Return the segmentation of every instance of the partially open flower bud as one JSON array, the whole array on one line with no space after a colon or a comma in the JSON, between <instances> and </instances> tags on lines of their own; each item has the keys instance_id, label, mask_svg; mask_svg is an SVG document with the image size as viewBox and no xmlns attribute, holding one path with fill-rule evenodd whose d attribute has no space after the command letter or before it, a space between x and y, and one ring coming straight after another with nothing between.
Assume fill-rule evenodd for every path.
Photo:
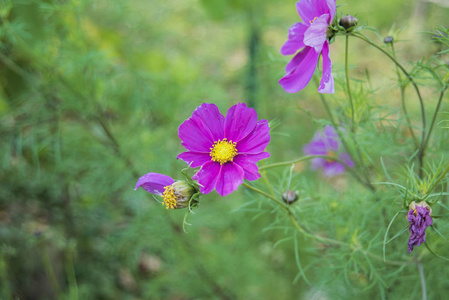
<instances>
[{"instance_id":1,"label":"partially open flower bud","mask_svg":"<svg viewBox=\"0 0 449 300\"><path fill-rule=\"evenodd\" d=\"M389 44L387 43L392 43L394 40L395 39L391 36L386 36L384 39L384 43Z\"/></svg>"},{"instance_id":2,"label":"partially open flower bud","mask_svg":"<svg viewBox=\"0 0 449 300\"><path fill-rule=\"evenodd\" d=\"M191 197L195 192L195 190L192 186L187 183L183 181L177 181L170 185L165 187L165 190L162 195L164 199L163 204L165 204L167 209L172 209L185 208L189 206L189 201Z\"/></svg>"},{"instance_id":3,"label":"partially open flower bud","mask_svg":"<svg viewBox=\"0 0 449 300\"><path fill-rule=\"evenodd\" d=\"M345 28L345 29L349 29L357 25L358 21L359 20L355 17L351 15L347 15L347 16L342 17L339 22L339 25Z\"/></svg>"},{"instance_id":4,"label":"partially open flower bud","mask_svg":"<svg viewBox=\"0 0 449 300\"><path fill-rule=\"evenodd\" d=\"M425 231L427 227L433 224L433 221L431 217L432 213L431 207L424 201L417 203L414 201L409 204L409 211L407 215L407 219L410 224L409 226L410 236L408 243L409 251L410 253L415 246L419 246L421 243L425 242Z\"/></svg>"},{"instance_id":5,"label":"partially open flower bud","mask_svg":"<svg viewBox=\"0 0 449 300\"><path fill-rule=\"evenodd\" d=\"M294 203L298 199L298 195L295 191L291 190L288 190L283 193L282 197L285 203L290 204Z\"/></svg>"}]
</instances>

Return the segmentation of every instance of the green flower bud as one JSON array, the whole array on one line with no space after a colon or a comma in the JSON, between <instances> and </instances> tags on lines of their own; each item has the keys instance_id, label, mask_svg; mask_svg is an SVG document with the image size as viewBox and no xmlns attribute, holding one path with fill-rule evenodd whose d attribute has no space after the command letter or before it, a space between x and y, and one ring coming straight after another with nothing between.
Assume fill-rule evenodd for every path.
<instances>
[{"instance_id":1,"label":"green flower bud","mask_svg":"<svg viewBox=\"0 0 449 300\"><path fill-rule=\"evenodd\" d=\"M189 206L189 202L192 196L196 191L194 187L183 181L177 181L172 184L168 186L166 186L162 196L164 200L163 203L167 209L174 209L185 208ZM195 204L198 201L194 200Z\"/></svg>"},{"instance_id":2,"label":"green flower bud","mask_svg":"<svg viewBox=\"0 0 449 300\"><path fill-rule=\"evenodd\" d=\"M395 39L391 36L386 36L384 39L384 43L389 44L387 43L392 43L394 40Z\"/></svg>"},{"instance_id":3,"label":"green flower bud","mask_svg":"<svg viewBox=\"0 0 449 300\"><path fill-rule=\"evenodd\" d=\"M295 191L291 190L288 190L283 193L282 197L285 203L290 204L291 204L298 200L298 195Z\"/></svg>"},{"instance_id":4,"label":"green flower bud","mask_svg":"<svg viewBox=\"0 0 449 300\"><path fill-rule=\"evenodd\" d=\"M353 28L353 27L357 25L358 21L359 20L355 17L351 15L347 15L347 16L342 17L339 22L339 25L343 27L348 31Z\"/></svg>"}]
</instances>

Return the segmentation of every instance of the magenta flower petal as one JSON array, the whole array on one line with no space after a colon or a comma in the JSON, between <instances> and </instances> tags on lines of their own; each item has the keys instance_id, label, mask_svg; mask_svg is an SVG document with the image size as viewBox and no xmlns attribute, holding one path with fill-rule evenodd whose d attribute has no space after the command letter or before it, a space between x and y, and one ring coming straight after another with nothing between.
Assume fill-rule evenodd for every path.
<instances>
[{"instance_id":1,"label":"magenta flower petal","mask_svg":"<svg viewBox=\"0 0 449 300\"><path fill-rule=\"evenodd\" d=\"M281 54L286 55L294 54L295 50L300 50L304 44L304 48L286 65L286 75L278 81L286 92L293 93L297 92L304 88L310 81L317 66L318 59L320 54L323 56L323 73L318 91L321 93L334 93L334 83L332 75L331 64L329 53L329 44L327 38L327 30L332 22L336 12L336 5L335 0L300 0L296 5L298 13L303 21L292 26L289 31L288 40L281 49Z\"/></svg>"},{"instance_id":2,"label":"magenta flower petal","mask_svg":"<svg viewBox=\"0 0 449 300\"><path fill-rule=\"evenodd\" d=\"M225 122L225 136L228 141L239 142L242 138L246 137L249 133L253 131L256 125L257 121L257 115L256 111L252 108L248 108L245 103L239 103L239 104L232 106L228 111L226 115Z\"/></svg>"},{"instance_id":3,"label":"magenta flower petal","mask_svg":"<svg viewBox=\"0 0 449 300\"><path fill-rule=\"evenodd\" d=\"M182 141L182 145L189 150L199 152L209 152L214 140L223 139L223 132L224 118L220 113L215 104L203 104L195 110L190 118L186 120L183 124L181 124L178 130L178 136Z\"/></svg>"},{"instance_id":4,"label":"magenta flower petal","mask_svg":"<svg viewBox=\"0 0 449 300\"><path fill-rule=\"evenodd\" d=\"M301 0L296 3L296 5L297 11L299 15L304 23L309 23L321 15L330 13L330 10L328 4L326 0Z\"/></svg>"},{"instance_id":5,"label":"magenta flower petal","mask_svg":"<svg viewBox=\"0 0 449 300\"><path fill-rule=\"evenodd\" d=\"M222 165L213 161L209 161L203 165L199 171L197 172L193 178L194 179L198 180L200 187L200 192L203 194L207 194L214 190L218 179L222 171Z\"/></svg>"},{"instance_id":6,"label":"magenta flower petal","mask_svg":"<svg viewBox=\"0 0 449 300\"><path fill-rule=\"evenodd\" d=\"M335 92L334 87L334 82L332 74L332 67L330 58L329 53L329 44L326 40L322 48L323 70L322 76L318 90L318 92L323 93L333 93Z\"/></svg>"},{"instance_id":7,"label":"magenta flower petal","mask_svg":"<svg viewBox=\"0 0 449 300\"><path fill-rule=\"evenodd\" d=\"M237 144L237 149L239 154L254 154L261 153L266 147L270 141L270 129L266 120L260 120L256 125L253 131L249 134Z\"/></svg>"},{"instance_id":8,"label":"magenta flower petal","mask_svg":"<svg viewBox=\"0 0 449 300\"><path fill-rule=\"evenodd\" d=\"M295 93L303 89L310 81L313 75L318 61L319 55L313 48L309 47L305 47L302 51L298 53L286 67L287 74L279 80L280 85L284 88L285 91L291 93Z\"/></svg>"},{"instance_id":9,"label":"magenta flower petal","mask_svg":"<svg viewBox=\"0 0 449 300\"><path fill-rule=\"evenodd\" d=\"M329 25L327 19L328 21L329 15L327 14L323 14L315 20L305 32L304 35L304 41L303 41L305 45L314 48L316 52L321 52L322 49L325 42L327 42L326 30Z\"/></svg>"},{"instance_id":10,"label":"magenta flower petal","mask_svg":"<svg viewBox=\"0 0 449 300\"><path fill-rule=\"evenodd\" d=\"M211 160L210 154L208 153L196 152L192 151L188 151L186 152L180 153L177 157L177 159L181 159L191 166L190 167L194 168L202 166L205 163Z\"/></svg>"},{"instance_id":11,"label":"magenta flower petal","mask_svg":"<svg viewBox=\"0 0 449 300\"><path fill-rule=\"evenodd\" d=\"M305 46L303 39L304 41L304 34L308 27L302 23L297 23L295 24L289 28L288 36L288 40L285 42L280 51L282 55L290 55L294 54L299 50Z\"/></svg>"},{"instance_id":12,"label":"magenta flower petal","mask_svg":"<svg viewBox=\"0 0 449 300\"><path fill-rule=\"evenodd\" d=\"M190 136L183 136L183 146L189 150L178 155L178 159L182 159L193 167L201 167L192 178L197 180L203 194L209 193L215 189L220 195L224 196L234 191L242 183L244 178L254 180L260 177L256 161L269 157L269 153L263 152L270 140L268 121L264 120L257 121L257 114L255 110L247 107L243 102L229 108L225 118L218 122L213 122L208 118L217 118L221 115L214 105L208 105L204 104L195 111L192 116L181 125L179 131ZM201 145L195 145L195 137L199 137ZM213 113L207 112L206 108L213 111Z\"/></svg>"},{"instance_id":13,"label":"magenta flower petal","mask_svg":"<svg viewBox=\"0 0 449 300\"><path fill-rule=\"evenodd\" d=\"M334 17L336 13L336 0L326 0L329 11L329 18L328 22L331 23L334 18Z\"/></svg>"},{"instance_id":14,"label":"magenta flower petal","mask_svg":"<svg viewBox=\"0 0 449 300\"><path fill-rule=\"evenodd\" d=\"M264 159L270 157L270 153L266 152L263 152L259 154L249 154L241 155L237 156L234 160L235 163L242 167L245 171L244 176L245 179L251 181L256 180L261 177L260 176L256 162L257 162L262 159Z\"/></svg>"},{"instance_id":15,"label":"magenta flower petal","mask_svg":"<svg viewBox=\"0 0 449 300\"><path fill-rule=\"evenodd\" d=\"M221 195L221 196L225 196L231 193L237 189L239 185L243 184L244 175L244 171L242 167L237 164L231 162L222 165L220 175L217 180L215 188L216 188L217 193Z\"/></svg>"},{"instance_id":16,"label":"magenta flower petal","mask_svg":"<svg viewBox=\"0 0 449 300\"><path fill-rule=\"evenodd\" d=\"M135 187L135 191L136 190L140 187L144 188L147 192L158 195L162 195L164 191L166 186L169 186L174 183L174 180L170 177L166 175L157 173L147 173L138 179L138 181Z\"/></svg>"},{"instance_id":17,"label":"magenta flower petal","mask_svg":"<svg viewBox=\"0 0 449 300\"><path fill-rule=\"evenodd\" d=\"M324 176L329 177L331 177L342 174L345 172L345 166L342 164L338 162L333 161L331 162L325 161L324 165L323 166L323 172Z\"/></svg>"},{"instance_id":18,"label":"magenta flower petal","mask_svg":"<svg viewBox=\"0 0 449 300\"><path fill-rule=\"evenodd\" d=\"M334 127L327 125L323 131L318 131L315 135L311 142L303 147L303 150L306 155L324 155L332 157L337 157L350 167L355 166L349 154L344 152L340 153L340 143L338 134ZM312 169L323 169L323 174L328 177L338 175L344 173L346 169L345 165L332 159L318 158L314 158L312 161Z\"/></svg>"}]
</instances>

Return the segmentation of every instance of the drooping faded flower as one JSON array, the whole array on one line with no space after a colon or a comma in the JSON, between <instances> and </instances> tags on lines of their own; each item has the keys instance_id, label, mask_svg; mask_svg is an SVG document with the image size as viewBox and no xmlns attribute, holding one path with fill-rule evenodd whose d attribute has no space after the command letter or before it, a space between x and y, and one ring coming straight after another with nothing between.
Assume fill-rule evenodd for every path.
<instances>
[{"instance_id":1,"label":"drooping faded flower","mask_svg":"<svg viewBox=\"0 0 449 300\"><path fill-rule=\"evenodd\" d=\"M328 27L332 22L336 12L336 0L301 0L296 3L297 11L303 22L297 23L290 27L287 40L280 51L282 55L290 55L294 54L301 49L286 66L286 75L281 78L279 82L286 92L293 93L297 92L304 88L310 81L316 68L320 54L322 55L323 65L323 70L318 92L323 93L334 93L334 85L331 62L329 54Z\"/></svg>"},{"instance_id":2,"label":"drooping faded flower","mask_svg":"<svg viewBox=\"0 0 449 300\"><path fill-rule=\"evenodd\" d=\"M267 152L263 152L270 141L269 128L267 120L257 120L257 112L252 108L248 108L243 102L233 106L227 111L226 118L220 113L216 105L204 103L195 110L190 118L180 125L178 133L184 147L189 150L178 155L178 159L182 159L193 168L202 167L192 178L198 180L201 193L206 194L215 189L222 197L234 192L242 182L244 178L251 181L260 178L256 162L271 155Z\"/></svg>"},{"instance_id":3,"label":"drooping faded flower","mask_svg":"<svg viewBox=\"0 0 449 300\"><path fill-rule=\"evenodd\" d=\"M409 211L407 215L407 219L410 223L409 227L410 237L408 243L409 253L413 250L414 246L418 246L425 241L425 231L427 227L433 224L431 216L432 211L429 205L424 201L417 204L413 201L409 206Z\"/></svg>"},{"instance_id":4,"label":"drooping faded flower","mask_svg":"<svg viewBox=\"0 0 449 300\"><path fill-rule=\"evenodd\" d=\"M166 175L157 173L148 173L140 177L135 187L135 191L140 187L144 188L147 192L158 195L163 197L163 203L167 209L172 209L185 208L189 206L190 199L195 192L195 188L183 181L176 181L170 177Z\"/></svg>"},{"instance_id":5,"label":"drooping faded flower","mask_svg":"<svg viewBox=\"0 0 449 300\"><path fill-rule=\"evenodd\" d=\"M350 158L349 154L341 151L340 142L337 131L331 125L326 125L324 129L317 132L311 142L303 147L303 150L306 155L323 155L333 157L337 157L350 167L354 167L354 163ZM322 158L314 158L312 161L312 168L317 169L322 168L325 176L330 177L344 173L346 166L338 161Z\"/></svg>"}]
</instances>

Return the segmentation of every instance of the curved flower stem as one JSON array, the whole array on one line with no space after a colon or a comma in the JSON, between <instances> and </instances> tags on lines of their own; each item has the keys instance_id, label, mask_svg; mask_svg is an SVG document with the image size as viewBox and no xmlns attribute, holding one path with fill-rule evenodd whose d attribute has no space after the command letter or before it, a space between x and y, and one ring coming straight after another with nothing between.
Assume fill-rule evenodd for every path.
<instances>
[{"instance_id":1,"label":"curved flower stem","mask_svg":"<svg viewBox=\"0 0 449 300\"><path fill-rule=\"evenodd\" d=\"M419 142L413 130L412 125L405 102L405 87L402 83L402 78L397 65L395 65L396 72L400 86L401 98L401 102L405 117L408 125L408 129L413 139L416 150L419 146ZM396 59L394 44L392 41L390 44L392 52L393 57Z\"/></svg>"},{"instance_id":2,"label":"curved flower stem","mask_svg":"<svg viewBox=\"0 0 449 300\"><path fill-rule=\"evenodd\" d=\"M349 48L349 37L350 36L346 35L345 52L345 70L346 80L347 92L349 100L351 107L351 132L354 133L355 129L355 111L354 104L352 99L352 95L350 87L349 74L348 60Z\"/></svg>"},{"instance_id":3,"label":"curved flower stem","mask_svg":"<svg viewBox=\"0 0 449 300\"><path fill-rule=\"evenodd\" d=\"M289 206L278 199L272 196L257 188L250 185L245 182L241 184L249 189L262 195L272 200L279 205L288 214L289 218L293 225L296 230L301 233L305 236L313 239L319 242L336 247L345 247L353 250L362 252L362 253L386 264L400 266L411 264L412 262L399 261L391 260L385 260L381 257L374 254L368 251L345 242L323 237L314 233L309 229L303 226L301 226L295 218L292 210Z\"/></svg>"},{"instance_id":4,"label":"curved flower stem","mask_svg":"<svg viewBox=\"0 0 449 300\"><path fill-rule=\"evenodd\" d=\"M358 38L362 40L371 45L380 51L393 61L396 65L408 79L412 84L416 92L418 99L420 103L422 123L422 134L421 143L418 150L419 170L420 176L421 178L423 165L424 148L423 148L426 138L426 120L424 104L419 88L415 82L413 78L397 60L389 53L371 41L367 38L360 34L354 33L350 33L345 35L347 35Z\"/></svg>"}]
</instances>

